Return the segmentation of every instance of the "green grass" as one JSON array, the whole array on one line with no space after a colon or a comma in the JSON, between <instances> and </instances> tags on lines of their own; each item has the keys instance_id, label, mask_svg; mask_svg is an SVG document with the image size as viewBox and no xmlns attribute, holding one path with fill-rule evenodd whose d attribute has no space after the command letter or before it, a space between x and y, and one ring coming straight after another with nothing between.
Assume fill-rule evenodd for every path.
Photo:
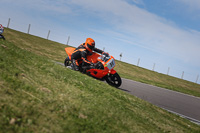
<instances>
[{"instance_id":1,"label":"green grass","mask_svg":"<svg viewBox=\"0 0 200 133\"><path fill-rule=\"evenodd\" d=\"M191 95L195 96L200 97L200 85L195 83L184 80L170 76L159 73L142 68L132 65L123 62L117 61L117 64L115 68L120 75L121 77L126 78L137 81L153 85L177 91ZM63 62L66 57L66 53L64 49L67 46L65 45L44 39L40 38L37 38L34 36L27 35L23 33L8 29L5 30L5 35L7 39L8 40L16 45L21 48L31 52L32 53L42 56L46 57L49 59L56 61Z\"/></svg>"},{"instance_id":2,"label":"green grass","mask_svg":"<svg viewBox=\"0 0 200 133\"><path fill-rule=\"evenodd\" d=\"M6 29L5 32L6 41L0 40L0 132L4 133L11 132L66 132L114 132L170 132L200 132L200 127L187 120L163 110L151 104L110 86L103 82L94 79L78 72L67 69L62 66L55 63L54 61L61 61L65 60L64 49L65 46L60 44L37 37L28 35L23 33L8 29Z\"/></svg>"}]
</instances>

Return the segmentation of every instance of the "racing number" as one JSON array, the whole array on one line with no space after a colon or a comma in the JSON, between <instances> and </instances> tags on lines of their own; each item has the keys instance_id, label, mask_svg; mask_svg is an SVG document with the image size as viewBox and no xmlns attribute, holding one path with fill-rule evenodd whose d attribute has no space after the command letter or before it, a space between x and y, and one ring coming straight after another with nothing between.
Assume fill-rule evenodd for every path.
<instances>
[{"instance_id":1,"label":"racing number","mask_svg":"<svg viewBox=\"0 0 200 133\"><path fill-rule=\"evenodd\" d=\"M110 64L111 68L112 67L114 66L114 62L112 61Z\"/></svg>"}]
</instances>

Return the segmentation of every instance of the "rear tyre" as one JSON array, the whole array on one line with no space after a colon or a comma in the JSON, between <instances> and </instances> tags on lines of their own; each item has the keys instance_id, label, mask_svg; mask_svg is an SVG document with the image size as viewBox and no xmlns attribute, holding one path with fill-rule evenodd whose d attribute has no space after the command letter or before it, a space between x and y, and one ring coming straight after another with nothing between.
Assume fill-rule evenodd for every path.
<instances>
[{"instance_id":1,"label":"rear tyre","mask_svg":"<svg viewBox=\"0 0 200 133\"><path fill-rule=\"evenodd\" d=\"M70 66L71 65L71 61L70 61L69 57L67 57L64 62L65 67Z\"/></svg>"},{"instance_id":2,"label":"rear tyre","mask_svg":"<svg viewBox=\"0 0 200 133\"><path fill-rule=\"evenodd\" d=\"M105 77L107 83L112 86L116 87L117 88L121 85L122 81L120 75L119 77L118 73L114 73L116 74L111 74L107 75L106 79Z\"/></svg>"}]
</instances>

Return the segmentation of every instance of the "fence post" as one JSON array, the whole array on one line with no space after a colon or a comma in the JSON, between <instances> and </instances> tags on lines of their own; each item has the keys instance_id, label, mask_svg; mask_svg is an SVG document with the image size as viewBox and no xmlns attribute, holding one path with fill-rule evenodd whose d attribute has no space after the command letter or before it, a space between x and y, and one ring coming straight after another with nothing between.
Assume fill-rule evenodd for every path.
<instances>
[{"instance_id":1,"label":"fence post","mask_svg":"<svg viewBox=\"0 0 200 133\"><path fill-rule=\"evenodd\" d=\"M157 64L154 63L152 71L156 70L155 69L155 65Z\"/></svg>"},{"instance_id":2,"label":"fence post","mask_svg":"<svg viewBox=\"0 0 200 133\"><path fill-rule=\"evenodd\" d=\"M137 64L137 66L139 66L140 60L140 59L139 57Z\"/></svg>"},{"instance_id":3,"label":"fence post","mask_svg":"<svg viewBox=\"0 0 200 133\"><path fill-rule=\"evenodd\" d=\"M70 36L68 36L67 45L69 44Z\"/></svg>"},{"instance_id":4,"label":"fence post","mask_svg":"<svg viewBox=\"0 0 200 133\"><path fill-rule=\"evenodd\" d=\"M182 73L181 79L183 79L184 74L184 70Z\"/></svg>"},{"instance_id":5,"label":"fence post","mask_svg":"<svg viewBox=\"0 0 200 133\"><path fill-rule=\"evenodd\" d=\"M50 31L50 29L47 36L47 41L49 39Z\"/></svg>"},{"instance_id":6,"label":"fence post","mask_svg":"<svg viewBox=\"0 0 200 133\"><path fill-rule=\"evenodd\" d=\"M28 32L27 32L29 35L31 25L30 23L28 27Z\"/></svg>"},{"instance_id":7,"label":"fence post","mask_svg":"<svg viewBox=\"0 0 200 133\"><path fill-rule=\"evenodd\" d=\"M197 75L196 84L198 82L199 74Z\"/></svg>"},{"instance_id":8,"label":"fence post","mask_svg":"<svg viewBox=\"0 0 200 133\"><path fill-rule=\"evenodd\" d=\"M119 56L120 56L120 62L122 57L122 52Z\"/></svg>"},{"instance_id":9,"label":"fence post","mask_svg":"<svg viewBox=\"0 0 200 133\"><path fill-rule=\"evenodd\" d=\"M167 75L169 75L170 67L168 67Z\"/></svg>"},{"instance_id":10,"label":"fence post","mask_svg":"<svg viewBox=\"0 0 200 133\"><path fill-rule=\"evenodd\" d=\"M7 28L9 28L10 21L10 17L8 20Z\"/></svg>"}]
</instances>

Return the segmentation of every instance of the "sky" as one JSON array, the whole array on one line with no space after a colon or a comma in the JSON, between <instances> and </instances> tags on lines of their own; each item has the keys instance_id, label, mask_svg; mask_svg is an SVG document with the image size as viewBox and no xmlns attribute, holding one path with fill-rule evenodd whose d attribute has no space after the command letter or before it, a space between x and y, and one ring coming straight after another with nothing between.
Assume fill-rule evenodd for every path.
<instances>
[{"instance_id":1,"label":"sky","mask_svg":"<svg viewBox=\"0 0 200 133\"><path fill-rule=\"evenodd\" d=\"M169 75L181 78L184 71L183 79L195 82L200 83L200 77L198 78L200 71L200 0L118 0L16 0L0 0L1 5L0 19L0 23L6 27L8 24L8 19L10 18L9 28L15 29L26 33L28 29L28 25L31 24L30 30L30 34L36 35L45 38L47 38L48 31L51 31L48 39L66 44L67 42L68 36L70 36L69 45L73 46L77 46L85 41L89 37L93 38L96 43L96 47L104 50L119 60L122 52L122 61L155 71L161 73L167 74L169 71Z\"/></svg>"}]
</instances>

